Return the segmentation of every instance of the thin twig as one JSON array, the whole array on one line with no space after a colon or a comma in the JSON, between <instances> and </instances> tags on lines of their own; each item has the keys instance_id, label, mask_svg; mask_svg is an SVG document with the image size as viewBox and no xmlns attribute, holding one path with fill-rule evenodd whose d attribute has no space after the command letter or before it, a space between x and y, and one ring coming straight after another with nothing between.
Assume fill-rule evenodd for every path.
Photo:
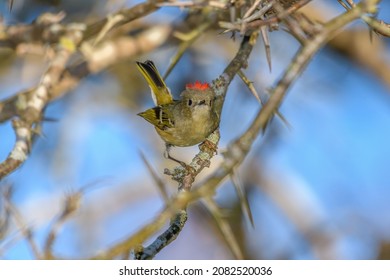
<instances>
[{"instance_id":1,"label":"thin twig","mask_svg":"<svg viewBox=\"0 0 390 280\"><path fill-rule=\"evenodd\" d=\"M3 240L7 233L9 228L11 214L9 208L5 207L5 201L11 201L13 190L11 185L5 185L2 189L0 199L0 207L1 205L0 212L0 240Z\"/></svg>"},{"instance_id":2,"label":"thin twig","mask_svg":"<svg viewBox=\"0 0 390 280\"><path fill-rule=\"evenodd\" d=\"M202 24L201 24L196 28L190 32L186 34L182 34L177 32L174 33L174 36L177 37L182 40L182 41L175 55L171 58L170 63L162 79L166 79L176 65L189 47L193 45L193 44L210 26L216 22L216 17L213 15L209 16L209 17L202 21Z\"/></svg>"},{"instance_id":3,"label":"thin twig","mask_svg":"<svg viewBox=\"0 0 390 280\"><path fill-rule=\"evenodd\" d=\"M67 220L69 220L72 215L79 209L82 197L82 192L78 191L70 194L66 197L63 209L59 216L55 219L51 227L46 239L44 249L44 253L45 259L53 259L54 257L52 250L55 241L56 241L58 234Z\"/></svg>"},{"instance_id":4,"label":"thin twig","mask_svg":"<svg viewBox=\"0 0 390 280\"><path fill-rule=\"evenodd\" d=\"M11 201L5 200L5 205L6 209L10 212L16 223L23 235L26 239L29 246L33 254L36 259L40 259L41 258L41 254L35 241L33 237L33 232L31 228L27 225L22 216L19 212L18 210Z\"/></svg>"}]
</instances>

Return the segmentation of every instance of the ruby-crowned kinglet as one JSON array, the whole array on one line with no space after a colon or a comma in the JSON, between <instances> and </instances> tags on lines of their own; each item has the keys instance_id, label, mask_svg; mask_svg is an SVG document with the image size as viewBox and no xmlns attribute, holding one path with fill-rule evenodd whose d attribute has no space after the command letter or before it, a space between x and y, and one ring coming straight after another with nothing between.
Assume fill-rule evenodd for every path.
<instances>
[{"instance_id":1,"label":"ruby-crowned kinglet","mask_svg":"<svg viewBox=\"0 0 390 280\"><path fill-rule=\"evenodd\" d=\"M197 81L193 84L187 84L185 90L180 94L181 100L174 100L169 90L153 62L148 60L143 63L137 61L137 66L151 88L153 98L156 106L138 114L153 125L160 136L165 142L167 146L167 153L170 146L192 146L205 140L219 125L219 116L215 111L214 100L215 102L215 95L213 91L207 83L201 83ZM167 156L174 160L176 160L170 157L168 152Z\"/></svg>"}]
</instances>

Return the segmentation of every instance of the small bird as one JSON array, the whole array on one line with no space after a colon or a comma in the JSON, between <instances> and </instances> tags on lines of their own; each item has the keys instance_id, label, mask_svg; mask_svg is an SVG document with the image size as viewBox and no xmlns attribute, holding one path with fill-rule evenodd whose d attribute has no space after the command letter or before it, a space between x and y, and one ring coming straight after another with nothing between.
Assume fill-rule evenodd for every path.
<instances>
[{"instance_id":1,"label":"small bird","mask_svg":"<svg viewBox=\"0 0 390 280\"><path fill-rule=\"evenodd\" d=\"M192 146L202 142L219 126L219 116L215 110L215 94L209 84L197 81L191 84L187 84L184 91L180 94L181 100L174 100L169 89L166 85L156 67L152 61L148 60L144 62L136 62L138 68L148 83L152 92L152 96L156 106L138 114L140 116L153 125L160 136L166 144L166 153L164 153L166 157L183 165L184 163L173 158L169 154L170 147L175 146L179 146L183 147Z\"/></svg>"}]
</instances>

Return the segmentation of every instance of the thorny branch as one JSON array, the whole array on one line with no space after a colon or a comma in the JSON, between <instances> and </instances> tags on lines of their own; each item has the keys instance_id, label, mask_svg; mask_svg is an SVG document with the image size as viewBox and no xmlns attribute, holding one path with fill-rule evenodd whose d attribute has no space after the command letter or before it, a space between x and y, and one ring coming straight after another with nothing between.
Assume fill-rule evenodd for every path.
<instances>
[{"instance_id":1,"label":"thorny branch","mask_svg":"<svg viewBox=\"0 0 390 280\"><path fill-rule=\"evenodd\" d=\"M12 151L4 162L0 163L0 180L15 170L28 158L35 126L41 121L45 107L53 100L76 86L81 79L90 73L98 71L118 60L113 60L112 56L105 59L99 58L99 63L95 63L97 50L92 52L86 41L84 45L84 53L91 63L84 62L67 68L67 63L85 39L97 34L97 30L95 25L86 28L84 24L76 24L60 25L59 23L66 14L60 13L56 15L46 14L39 17L35 24L31 26L12 26L4 29L0 38L0 45L8 42L13 46L17 46L21 40L27 42L36 41L33 35L40 34L44 37L38 39L51 44L56 43L54 47L55 55L46 73L42 76L40 84L36 87L30 90L22 92L0 103L0 121L5 121L15 116L20 117L13 121L17 140ZM120 48L122 44L127 44L126 51L118 52L114 49L107 51L110 46L106 44L101 47L109 54L123 55L135 54L142 50L147 50L165 40L170 31L166 27L151 28L147 34L142 34L143 42L150 43L145 45L137 45L137 38L128 40L124 39L115 45ZM150 12L156 7L154 1L149 1L135 6L127 10L118 13L123 19L117 22L111 28L119 26L119 22L124 24ZM97 23L97 26L109 22L109 18Z\"/></svg>"},{"instance_id":2,"label":"thorny branch","mask_svg":"<svg viewBox=\"0 0 390 280\"><path fill-rule=\"evenodd\" d=\"M219 140L219 132L218 129L208 137L205 142L199 146L200 151L193 159L187 168L180 166L176 167L173 171L165 170L165 173L170 175L173 179L179 183L179 191L185 193L190 192L193 183L196 177L204 168L209 166L211 158L216 154L216 150ZM216 102L217 112L221 113L225 97L230 83L236 74L241 68L246 67L248 58L253 48L257 35L254 34L252 37L246 35L243 39L239 50L237 54L218 79L212 83L218 97ZM136 259L149 259L153 257L164 247L173 241L181 231L187 219L187 212L185 208L179 208L178 212L175 208L170 209L169 204L167 204L168 209L174 213L174 217L168 229L157 238L150 246L143 248L137 244L135 255ZM123 250L127 251L135 247L132 242L136 241L131 236L131 238L113 247L103 254L95 258L111 258ZM150 227L153 232L159 229L158 227Z\"/></svg>"},{"instance_id":3,"label":"thorny branch","mask_svg":"<svg viewBox=\"0 0 390 280\"><path fill-rule=\"evenodd\" d=\"M362 18L372 29L374 31L377 33L387 37L390 37L390 24L387 23L381 20L377 20L376 18L372 16L362 15ZM349 9L356 6L354 2L352 0L348 0L342 1L344 0L338 0L341 5L348 10Z\"/></svg>"},{"instance_id":4,"label":"thorny branch","mask_svg":"<svg viewBox=\"0 0 390 280\"><path fill-rule=\"evenodd\" d=\"M172 234L172 227L158 237L156 241L150 246L145 249L137 247L136 258L141 259L147 259L151 258L155 255L165 246L175 239L180 229L176 229L178 224L184 225L186 218L186 213L185 209L189 203L201 198L212 197L216 189L224 179L232 173L237 166L241 164L250 150L252 144L260 132L264 129L279 107L289 88L295 80L302 72L311 59L321 48L328 41L345 25L358 18L363 14L375 12L378 1L366 1L369 3L361 3L351 10L327 23L319 33L317 34L301 48L282 77L277 83L268 102L262 108L251 125L243 135L229 145L228 151L224 155L224 163L196 190L180 192L157 218L128 239L115 245L104 253L98 255L96 258L111 258L116 256L122 252L134 248L164 225L165 221L174 215L176 215L174 222L175 234ZM217 90L220 89L220 95L224 97L226 93L226 88L236 73L241 69L243 61L239 59L245 52L250 52L252 48L249 43L249 37L244 38L239 52L220 77L214 84ZM174 180L178 181L182 188L189 189L194 181L194 176L180 168L181 172L177 169L171 174ZM173 209L181 209L177 215ZM179 219L183 223L176 223ZM168 237L173 237L169 241ZM223 97L222 100L221 108L223 104ZM245 41L247 45L245 49Z\"/></svg>"},{"instance_id":5,"label":"thorny branch","mask_svg":"<svg viewBox=\"0 0 390 280\"><path fill-rule=\"evenodd\" d=\"M33 137L43 117L45 108L50 102L76 86L83 77L101 70L114 63L122 57L129 57L152 49L163 44L173 31L170 25L153 27L132 37L125 36L104 41L110 31L158 9L167 3L160 0L154 0L139 4L129 9L120 11L101 20L86 26L82 24L60 24L65 14L43 15L33 24L4 27L0 22L0 46L6 46L15 49L22 44L41 43L49 44L54 51L55 55L39 84L31 89L20 93L0 103L0 123L12 119L16 139L14 147L4 162L0 163L0 179L11 173L27 159L31 149ZM96 259L116 258L134 248L136 259L151 259L162 249L174 240L183 228L187 218L186 208L188 204L202 198L210 200L222 180L231 174L242 162L250 150L252 144L277 111L292 83L297 79L316 52L338 32L343 26L356 19L361 18L375 31L385 36L389 36L389 25L367 15L376 13L376 6L381 0L366 0L352 5L352 1L348 0L348 11L327 23L308 40L304 41L303 45L280 80L276 84L269 99L262 108L248 130L229 145L227 152L223 154L225 160L211 176L203 183L193 187L196 176L206 167L210 165L211 158L216 154L219 137L218 130L211 134L206 141L199 146L200 151L186 168L180 166L164 172L179 184L179 193L167 203L165 207L152 223L147 224L135 234L92 257ZM301 7L311 1L278 1L274 7L261 10L259 4L264 1L253 1L247 8L243 19L238 21L232 13L230 22L219 21L219 26L231 31L237 30L245 34L238 52L235 57L212 85L217 94L217 104L220 116L229 84L237 73L247 66L249 56L252 50L259 32L264 31L263 26L269 26L284 21ZM55 258L51 251L51 247L60 228L73 211L64 210L53 227L47 240L44 254L48 258ZM139 245L163 227L172 217L173 219L168 229L163 233L149 246L145 248ZM84 61L78 64L67 65L76 52L82 52ZM228 9L224 5L220 6L214 1L212 7L219 9ZM30 240L36 256L40 255L34 243ZM121 44L133 47L129 48L120 48ZM94 43L87 41L95 37ZM9 1L11 10L13 1ZM276 1L265 1L270 4ZM197 6L193 3L187 6Z\"/></svg>"},{"instance_id":6,"label":"thorny branch","mask_svg":"<svg viewBox=\"0 0 390 280\"><path fill-rule=\"evenodd\" d=\"M292 14L312 0L304 0L298 1L294 0L292 1L282 1L276 3L276 7L280 5L282 9L283 8L281 13L277 13L275 8L270 7L261 14L257 16L258 19L249 18L249 20L240 20L236 22L225 22L221 21L219 25L224 28L230 31L235 31L233 30L241 31L241 33L245 33L247 31L256 30L263 26L271 26L283 21L287 17ZM264 17L267 13L271 16L265 18Z\"/></svg>"},{"instance_id":7,"label":"thorny branch","mask_svg":"<svg viewBox=\"0 0 390 280\"><path fill-rule=\"evenodd\" d=\"M45 108L51 99L51 89L58 83L68 61L80 42L82 35L79 26L70 26L67 34L61 37L61 42L56 48L56 53L47 71L42 77L38 86L29 92L27 100L23 103L18 103L21 113L17 119L14 119L13 125L17 139L13 149L5 161L0 164L0 179L4 177L20 166L27 158L29 153L32 139L34 126L40 122Z\"/></svg>"},{"instance_id":8,"label":"thorny branch","mask_svg":"<svg viewBox=\"0 0 390 280\"><path fill-rule=\"evenodd\" d=\"M334 19L325 25L321 31L313 38L304 45L297 53L287 69L272 91L271 97L265 105L259 112L257 116L245 133L230 144L228 149L224 156L225 159L222 165L198 188L191 194L196 197L206 197L212 195L221 181L233 171L235 167L239 165L244 159L248 153L252 144L262 130L264 130L270 120L273 116L277 108L279 107L292 83L297 79L311 59L321 48L327 42L334 37L337 32L345 25L360 17L363 13L371 13L375 12L377 0L373 0L360 3L353 9Z\"/></svg>"}]
</instances>

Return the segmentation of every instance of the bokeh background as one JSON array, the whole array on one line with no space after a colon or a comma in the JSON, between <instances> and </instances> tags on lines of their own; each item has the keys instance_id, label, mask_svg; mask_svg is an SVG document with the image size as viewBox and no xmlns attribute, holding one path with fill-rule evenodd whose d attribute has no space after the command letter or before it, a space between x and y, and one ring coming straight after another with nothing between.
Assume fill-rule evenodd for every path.
<instances>
[{"instance_id":1,"label":"bokeh background","mask_svg":"<svg viewBox=\"0 0 390 280\"><path fill-rule=\"evenodd\" d=\"M227 181L217 189L216 200L225 210L226 217L237 235L246 259L366 259L389 258L390 228L390 85L365 67L334 48L327 46L316 55L308 67L289 92L280 109L290 126L275 117L264 134L260 135L238 172L247 194L254 218L254 228L241 212L238 199L231 182ZM79 211L64 227L58 237L53 251L69 258L86 258L129 235L151 220L165 205L140 155L142 151L174 195L177 185L163 174L163 169L175 165L162 157L164 146L152 127L135 114L153 105L146 83L136 68L135 61L151 59L163 73L178 47L174 44L167 44L152 52L120 62L100 73L92 75L83 80L76 89L49 105L45 116L57 120L43 123L43 135L35 143L30 156L23 166L2 182L2 187L11 183L14 189L12 200L28 226L32 227L38 246L43 244L53 220L61 210L66 193L88 186ZM177 97L184 85L195 80L210 81L218 76L233 57L240 41L214 30L203 35L185 55L167 79L167 83ZM157 259L233 259L232 254L215 222L200 201L190 206L188 221L178 239L157 255ZM1 14L6 24L29 23L43 12L67 11L66 21L93 21L119 9L131 7L136 1L107 1L15 0L12 12L8 12L6 0L1 2ZM267 90L274 85L299 47L297 41L285 31L270 32L272 59L272 72L268 68L263 45L260 40L251 55L247 74L262 97L267 97ZM0 100L37 84L47 65L40 54L19 56L6 49L0 49ZM224 150L229 142L245 131L261 106L237 76L229 89L222 116L220 150ZM34 257L19 229L13 223L6 238L0 241L0 259L30 259ZM347 27L361 33L360 40L349 44L378 44L382 62L390 68L390 40L373 34L371 41L367 26L361 20ZM186 15L186 10L167 7L142 19L152 24L176 22ZM0 123L0 159L4 161L15 141L11 123ZM310 5L327 19L345 11L336 1L313 0ZM192 148L174 148L173 155L184 160L190 160L198 149ZM390 22L390 3L382 0L379 18ZM210 173L223 160L220 152L198 180ZM366 57L374 56L367 47Z\"/></svg>"}]
</instances>

